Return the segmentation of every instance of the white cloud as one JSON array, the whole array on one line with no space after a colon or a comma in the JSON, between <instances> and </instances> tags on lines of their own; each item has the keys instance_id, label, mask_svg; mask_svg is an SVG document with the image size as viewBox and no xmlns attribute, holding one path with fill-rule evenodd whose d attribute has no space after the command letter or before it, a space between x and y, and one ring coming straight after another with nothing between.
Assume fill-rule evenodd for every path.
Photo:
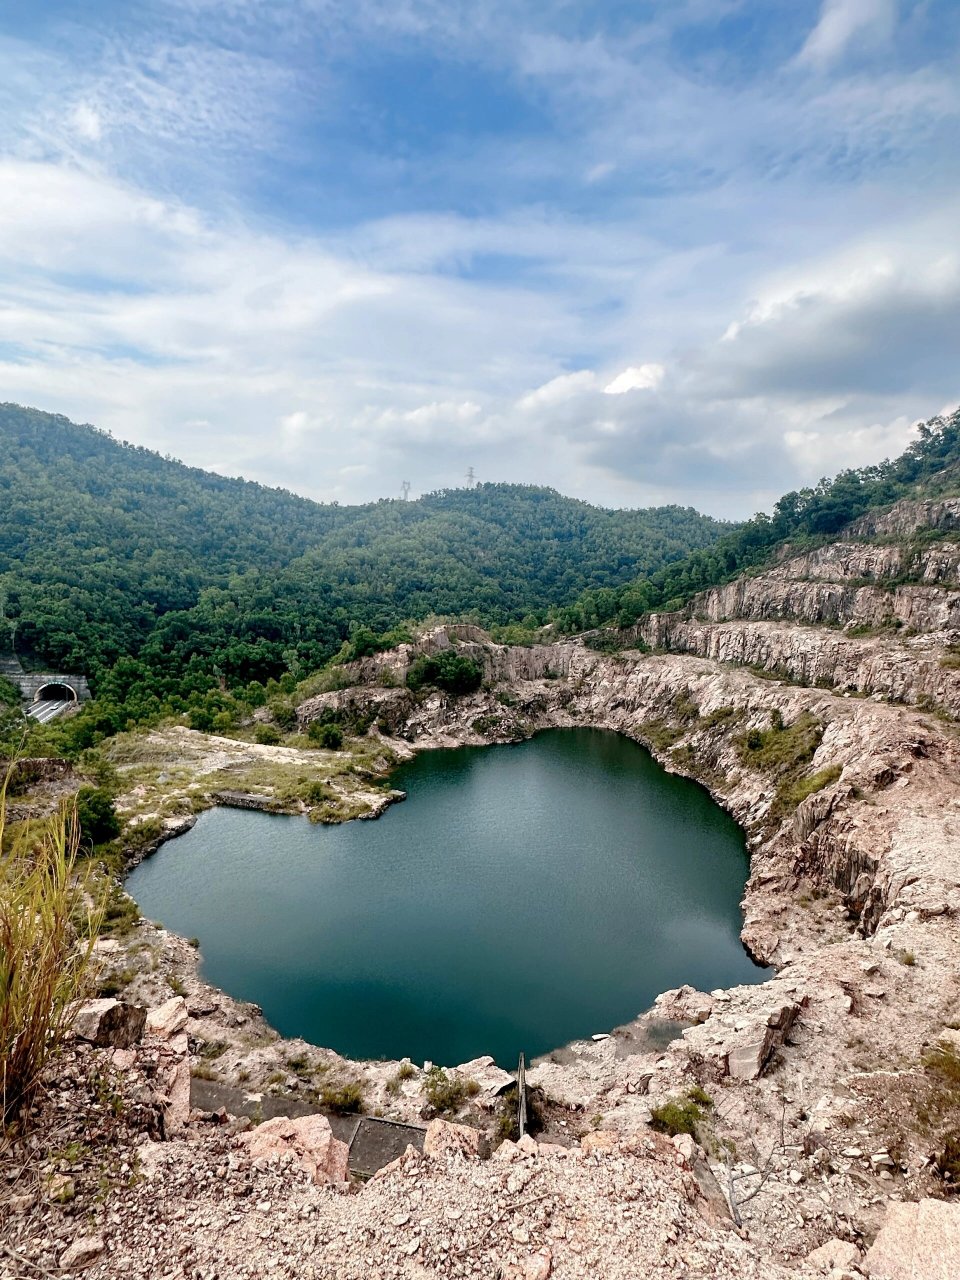
<instances>
[{"instance_id":1,"label":"white cloud","mask_svg":"<svg viewBox=\"0 0 960 1280\"><path fill-rule=\"evenodd\" d=\"M517 406L522 410L527 410L558 405L577 396L582 392L593 389L597 382L596 374L590 370L581 370L575 372L558 376L520 398Z\"/></svg>"},{"instance_id":2,"label":"white cloud","mask_svg":"<svg viewBox=\"0 0 960 1280\"><path fill-rule=\"evenodd\" d=\"M684 311L671 318L674 348L669 364L597 361L613 373L555 368L600 335L608 353L664 344L665 307L649 319L642 298L600 330L592 313L568 305L607 280L607 262L624 251L606 244L592 272L557 296L450 276L365 265L348 243L265 235L95 175L49 165L11 162L0 166L0 348L4 396L63 412L203 465L343 501L394 493L400 472L420 491L461 482L469 464L483 477L543 482L602 502L688 501L731 515L828 471L898 452L915 417L933 413L955 393L955 351L960 348L960 266L953 248L956 215L953 206L761 280L738 318L680 345ZM508 232L492 223L477 234L490 243ZM684 268L699 281L703 261L694 257Z\"/></svg>"},{"instance_id":3,"label":"white cloud","mask_svg":"<svg viewBox=\"0 0 960 1280\"><path fill-rule=\"evenodd\" d=\"M69 116L70 125L80 138L92 142L99 142L102 136L102 120L96 108L87 102L81 101L74 107Z\"/></svg>"},{"instance_id":4,"label":"white cloud","mask_svg":"<svg viewBox=\"0 0 960 1280\"><path fill-rule=\"evenodd\" d=\"M585 175L585 181L589 184L594 184L601 181L616 171L617 165L610 161L596 163L588 169Z\"/></svg>"},{"instance_id":5,"label":"white cloud","mask_svg":"<svg viewBox=\"0 0 960 1280\"><path fill-rule=\"evenodd\" d=\"M0 37L0 371L6 396L67 413L194 462L346 501L397 492L400 474L420 491L461 481L469 464L483 477L538 481L602 502L690 501L732 515L831 469L895 452L911 420L956 397L958 333L957 172L953 148L960 94L948 57L898 60L891 0L827 0L797 62L819 74L781 74L664 55L676 29L706 36L741 0L682 0L618 33L571 21L553 0L450 5L438 0L289 2L163 0L170 26L36 49ZM337 64L349 65L358 37L369 58L394 56L394 46L450 61L530 99L533 124L465 138L443 125L434 148L405 150L370 117L352 129L365 90L349 84L337 118ZM777 50L778 65L801 43L794 16ZM289 210L284 179L308 174Z\"/></svg>"},{"instance_id":6,"label":"white cloud","mask_svg":"<svg viewBox=\"0 0 960 1280\"><path fill-rule=\"evenodd\" d=\"M876 46L889 41L895 27L897 15L897 0L823 0L822 10L817 24L806 40L797 60L801 64L823 67L840 59L853 44Z\"/></svg>"},{"instance_id":7,"label":"white cloud","mask_svg":"<svg viewBox=\"0 0 960 1280\"><path fill-rule=\"evenodd\" d=\"M631 366L624 370L603 388L604 394L609 395L621 395L634 390L652 390L660 386L663 381L666 371L661 364L649 363L638 367Z\"/></svg>"}]
</instances>

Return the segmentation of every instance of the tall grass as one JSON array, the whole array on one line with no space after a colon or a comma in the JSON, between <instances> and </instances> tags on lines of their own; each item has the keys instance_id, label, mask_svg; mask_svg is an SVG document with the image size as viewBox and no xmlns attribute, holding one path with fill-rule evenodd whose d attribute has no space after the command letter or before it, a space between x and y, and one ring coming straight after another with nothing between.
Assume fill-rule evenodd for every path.
<instances>
[{"instance_id":1,"label":"tall grass","mask_svg":"<svg viewBox=\"0 0 960 1280\"><path fill-rule=\"evenodd\" d=\"M7 774L0 789L0 1127L4 1132L19 1120L36 1095L45 1064L61 1045L70 1025L72 1003L86 993L92 952L102 916L87 874L77 870L79 828L73 803L64 803L55 814L34 823L8 827L6 815Z\"/></svg>"}]
</instances>

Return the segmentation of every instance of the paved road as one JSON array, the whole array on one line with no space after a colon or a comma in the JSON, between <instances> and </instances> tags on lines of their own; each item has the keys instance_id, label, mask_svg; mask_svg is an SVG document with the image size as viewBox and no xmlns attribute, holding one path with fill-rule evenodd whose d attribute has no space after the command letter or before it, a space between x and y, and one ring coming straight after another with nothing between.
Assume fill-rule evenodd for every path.
<instances>
[{"instance_id":1,"label":"paved road","mask_svg":"<svg viewBox=\"0 0 960 1280\"><path fill-rule=\"evenodd\" d=\"M32 703L27 710L27 714L40 723L47 723L75 704L69 700L45 700Z\"/></svg>"}]
</instances>

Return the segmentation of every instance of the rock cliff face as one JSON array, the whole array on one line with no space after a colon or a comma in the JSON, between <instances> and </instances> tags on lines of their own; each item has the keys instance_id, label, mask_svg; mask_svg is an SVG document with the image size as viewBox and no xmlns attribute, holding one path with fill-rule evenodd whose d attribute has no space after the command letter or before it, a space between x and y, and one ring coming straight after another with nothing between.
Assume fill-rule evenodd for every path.
<instances>
[{"instance_id":1,"label":"rock cliff face","mask_svg":"<svg viewBox=\"0 0 960 1280\"><path fill-rule=\"evenodd\" d=\"M894 627L905 626L921 632L956 627L960 621L960 607L955 590L960 576L960 545L953 543L937 544L914 550L901 547L851 543L828 546L786 561L767 572L738 580L700 595L692 607L697 615L715 623L739 618L784 619L829 626Z\"/></svg>"},{"instance_id":2,"label":"rock cliff face","mask_svg":"<svg viewBox=\"0 0 960 1280\"><path fill-rule=\"evenodd\" d=\"M920 501L906 499L894 504L888 509L871 512L851 523L841 535L842 539L854 540L873 537L902 537L922 531L960 531L960 497L947 497Z\"/></svg>"},{"instance_id":3,"label":"rock cliff face","mask_svg":"<svg viewBox=\"0 0 960 1280\"><path fill-rule=\"evenodd\" d=\"M770 568L700 594L681 612L654 615L642 620L633 634L652 648L695 654L718 662L743 664L802 684L827 688L843 694L864 694L960 715L960 589L960 499L945 499L938 502L900 502L891 511L859 520L841 541L782 559Z\"/></svg>"}]
</instances>

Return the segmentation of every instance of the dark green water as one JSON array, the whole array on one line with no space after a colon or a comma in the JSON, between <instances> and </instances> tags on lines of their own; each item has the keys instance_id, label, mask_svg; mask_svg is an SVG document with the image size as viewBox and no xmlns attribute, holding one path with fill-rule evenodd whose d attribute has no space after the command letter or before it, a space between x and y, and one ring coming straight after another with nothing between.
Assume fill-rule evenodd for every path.
<instances>
[{"instance_id":1,"label":"dark green water","mask_svg":"<svg viewBox=\"0 0 960 1280\"><path fill-rule=\"evenodd\" d=\"M392 781L409 795L377 821L322 828L300 818L224 809L204 814L190 833L167 845L130 875L127 886L146 915L185 936L200 938L206 979L236 996L259 1004L274 1027L353 1057L410 1057L452 1065L488 1052L505 1065L617 1025L645 1010L660 991L686 983L705 989L763 979L739 942L740 906L748 865L741 831L700 787L664 772L641 747L614 733L557 729L517 746L425 752L396 772Z\"/></svg>"}]
</instances>

